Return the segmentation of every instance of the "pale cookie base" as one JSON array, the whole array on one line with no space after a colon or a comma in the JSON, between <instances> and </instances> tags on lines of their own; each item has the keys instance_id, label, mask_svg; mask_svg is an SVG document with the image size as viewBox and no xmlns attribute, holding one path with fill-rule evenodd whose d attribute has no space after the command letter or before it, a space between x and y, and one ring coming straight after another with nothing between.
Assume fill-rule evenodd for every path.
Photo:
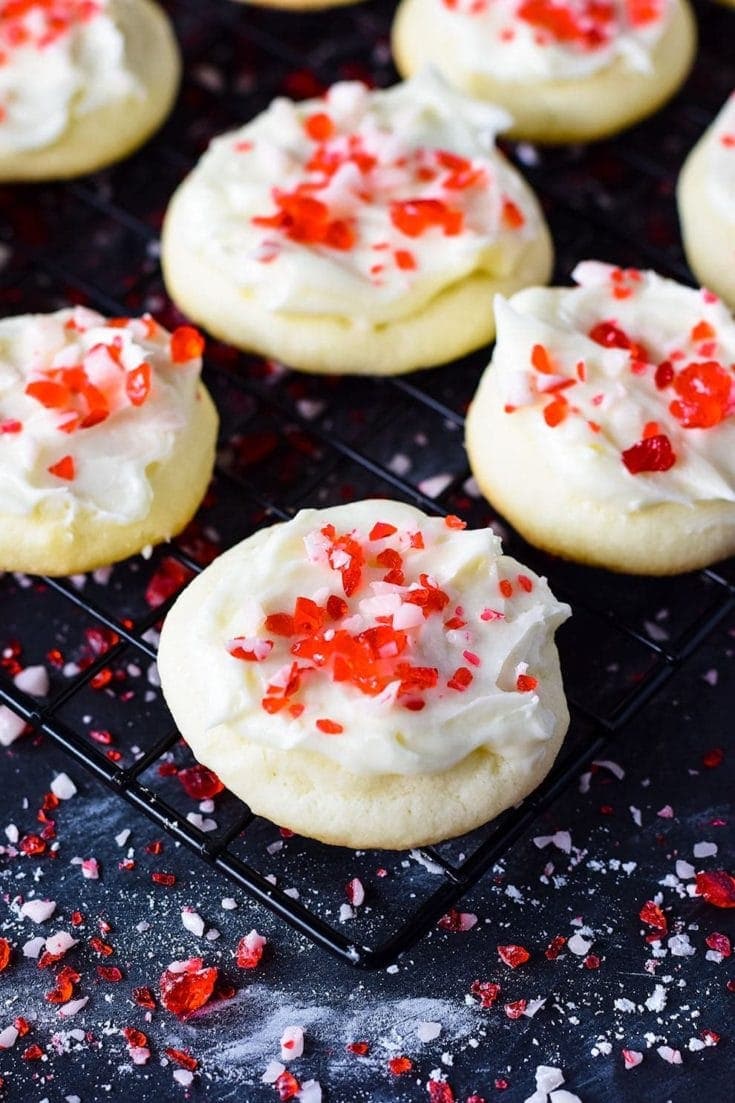
<instances>
[{"instance_id":1,"label":"pale cookie base","mask_svg":"<svg viewBox=\"0 0 735 1103\"><path fill-rule=\"evenodd\" d=\"M690 267L700 283L717 294L735 309L735 212L732 221L727 222L712 205L708 197L707 176L708 149L711 138L708 129L690 153L681 172L677 187L677 196L680 222L686 257Z\"/></svg>"},{"instance_id":2,"label":"pale cookie base","mask_svg":"<svg viewBox=\"0 0 735 1103\"><path fill-rule=\"evenodd\" d=\"M686 78L694 58L697 37L695 21L687 0L676 0L670 24L652 52L652 70L646 74L634 71L621 59L589 77L569 80L509 81L492 78L489 74L464 70L441 31L432 20L431 6L424 0L402 0L393 25L392 46L396 65L402 77L408 77L429 65L435 66L450 83L476 98L493 102L507 109L515 121L507 133L508 137L548 144L557 144L601 139L626 128L653 113L673 95Z\"/></svg>"},{"instance_id":3,"label":"pale cookie base","mask_svg":"<svg viewBox=\"0 0 735 1103\"><path fill-rule=\"evenodd\" d=\"M534 667L541 702L555 716L555 727L532 769L523 772L502 757L481 748L445 771L418 775L357 775L313 751L271 749L244 738L233 723L206 732L205 703L212 691L199 684L204 675L196 661L196 643L190 630L196 613L234 569L246 569L247 559L237 546L220 558L186 589L166 618L160 644L158 664L164 694L180 731L199 761L216 772L225 785L248 804L252 811L296 832L331 844L362 848L404 849L429 844L470 831L516 803L535 788L551 768L568 726L569 716L561 682L557 649L550 639ZM260 699L252 702L253 712L261 713ZM430 704L421 715L431 724ZM246 542L256 552L258 537ZM229 659L223 647L223 663Z\"/></svg>"},{"instance_id":4,"label":"pale cookie base","mask_svg":"<svg viewBox=\"0 0 735 1103\"><path fill-rule=\"evenodd\" d=\"M138 552L147 545L160 543L181 531L193 516L206 491L212 473L218 419L212 400L203 386L199 385L197 405L188 424L178 437L171 454L166 461L149 467L147 471L153 494L151 509L146 517L138 521L120 524L100 516L88 509L78 509L71 521L40 508L27 517L0 513L0 569L56 576L78 573L112 563Z\"/></svg>"},{"instance_id":5,"label":"pale cookie base","mask_svg":"<svg viewBox=\"0 0 735 1103\"><path fill-rule=\"evenodd\" d=\"M698 568L735 553L735 504L717 501L692 504L663 503L627 513L609 502L596 501L576 494L554 470L543 450L543 437L538 432L539 411L535 407L505 415L490 367L485 374L469 411L466 428L466 445L474 477L489 502L531 543L565 558L614 571L648 575L671 575Z\"/></svg>"},{"instance_id":6,"label":"pale cookie base","mask_svg":"<svg viewBox=\"0 0 735 1103\"><path fill-rule=\"evenodd\" d=\"M232 279L186 246L186 222L181 212L186 202L187 180L175 194L166 214L162 240L162 265L168 294L187 316L219 338L242 349L281 361L291 367L314 373L389 375L407 372L453 360L491 341L496 331L492 307L494 293L509 294L528 285L548 282L553 266L553 249L550 236L541 216L539 235L528 242L513 273L499 279L477 273L444 289L416 313L385 324L356 323L342 317L266 311L251 292L233 285ZM534 202L529 192L526 202Z\"/></svg>"},{"instance_id":7,"label":"pale cookie base","mask_svg":"<svg viewBox=\"0 0 735 1103\"><path fill-rule=\"evenodd\" d=\"M173 31L166 15L152 0L130 0L125 4L113 4L110 11L124 36L126 63L142 86L144 92L105 105L88 113L74 116L64 133L52 145L0 156L0 181L19 182L69 178L94 171L122 159L143 143L162 123L169 113L177 93L180 75L180 57Z\"/></svg>"}]
</instances>

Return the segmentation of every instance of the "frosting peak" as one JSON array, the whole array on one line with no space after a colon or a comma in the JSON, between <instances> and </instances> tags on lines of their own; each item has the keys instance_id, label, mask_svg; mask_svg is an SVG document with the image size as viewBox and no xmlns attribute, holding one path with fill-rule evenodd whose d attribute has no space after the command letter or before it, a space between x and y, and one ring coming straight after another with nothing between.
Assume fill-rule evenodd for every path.
<instances>
[{"instance_id":1,"label":"frosting peak","mask_svg":"<svg viewBox=\"0 0 735 1103\"><path fill-rule=\"evenodd\" d=\"M547 457L569 483L594 500L614 499L626 510L662 502L735 501L735 321L720 300L710 292L691 289L651 273L588 261L578 265L573 274L577 288L529 289L495 304L498 335L491 368L507 415L523 419L525 431L542 436Z\"/></svg>"},{"instance_id":2,"label":"frosting peak","mask_svg":"<svg viewBox=\"0 0 735 1103\"><path fill-rule=\"evenodd\" d=\"M189 245L269 310L356 318L382 324L414 313L442 289L477 272L504 277L541 229L540 214L523 182L494 148L494 135L510 121L503 111L477 103L444 85L436 76L426 74L385 91L372 92L356 82L337 83L322 99L297 104L278 98L264 113L237 132L217 138L182 190L180 225Z\"/></svg>"},{"instance_id":3,"label":"frosting peak","mask_svg":"<svg viewBox=\"0 0 735 1103\"><path fill-rule=\"evenodd\" d=\"M502 554L497 537L488 529L466 532L457 518L429 518L402 503L370 501L322 511L306 510L287 523L263 531L223 557L222 576L227 571L227 558L246 556L247 569L227 574L227 585L215 585L190 627L202 670L220 670L217 693L202 703L207 730L234 729L253 741L284 749L298 746L327 756L355 774L414 774L446 769L482 746L520 764L533 762L554 730L554 719L535 692L544 678L553 676L549 649L553 631L568 615L569 609L555 601L545 581Z\"/></svg>"},{"instance_id":4,"label":"frosting peak","mask_svg":"<svg viewBox=\"0 0 735 1103\"><path fill-rule=\"evenodd\" d=\"M111 15L112 3L107 0L0 0L0 155L43 147L52 143L64 132L74 114L84 114L112 101L137 93L139 84L126 66L124 40Z\"/></svg>"},{"instance_id":5,"label":"frosting peak","mask_svg":"<svg viewBox=\"0 0 735 1103\"><path fill-rule=\"evenodd\" d=\"M485 73L497 79L512 81L535 79L572 79L592 74L621 57L632 70L645 72L651 69L650 52L667 25L671 11L671 0L430 0L443 33L463 58L463 68Z\"/></svg>"},{"instance_id":6,"label":"frosting peak","mask_svg":"<svg viewBox=\"0 0 735 1103\"><path fill-rule=\"evenodd\" d=\"M0 513L23 515L41 508L70 516L81 507L124 523L146 516L151 497L147 468L169 456L176 433L183 428L196 395L203 341L192 327L181 327L171 336L149 316L137 319L106 319L93 311L79 307L45 315L24 315L0 320Z\"/></svg>"}]
</instances>

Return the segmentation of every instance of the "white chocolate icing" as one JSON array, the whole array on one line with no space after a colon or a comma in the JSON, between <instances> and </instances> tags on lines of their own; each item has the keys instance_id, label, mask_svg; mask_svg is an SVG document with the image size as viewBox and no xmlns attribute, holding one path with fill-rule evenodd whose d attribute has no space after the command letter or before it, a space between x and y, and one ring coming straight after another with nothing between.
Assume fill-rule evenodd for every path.
<instances>
[{"instance_id":1,"label":"white chocolate icing","mask_svg":"<svg viewBox=\"0 0 735 1103\"><path fill-rule=\"evenodd\" d=\"M371 92L357 82L338 83L323 98L296 104L282 98L241 129L215 140L177 196L177 222L188 248L205 259L269 311L340 316L374 325L414 313L443 289L477 272L500 276L512 272L521 253L540 231L542 218L527 185L496 151L493 136L510 121L503 111L476 102L447 87L437 76L426 74L385 91ZM294 219L292 205L301 198L323 205L313 221ZM421 205L418 222L407 227L395 205L416 201ZM437 222L421 224L426 211Z\"/></svg>"},{"instance_id":2,"label":"white chocolate icing","mask_svg":"<svg viewBox=\"0 0 735 1103\"><path fill-rule=\"evenodd\" d=\"M516 429L540 442L549 465L584 499L612 502L625 511L665 502L735 501L735 322L723 303L709 292L692 289L652 273L618 269L588 260L574 270L577 288L527 289L507 300L496 299L497 341L490 369L494 392L509 417L520 419ZM717 364L713 370L727 392L710 427L704 427L683 408L683 373L696 365ZM668 469L630 472L622 455L647 436L666 436L675 459ZM612 323L638 348L605 347L587 335L599 323ZM544 349L554 367L551 375L533 367L534 347Z\"/></svg>"},{"instance_id":3,"label":"white chocolate icing","mask_svg":"<svg viewBox=\"0 0 735 1103\"><path fill-rule=\"evenodd\" d=\"M185 426L195 403L201 364L199 357L178 364L170 360L170 334L148 317L113 326L95 312L79 307L50 314L9 317L0 321L0 515L27 515L38 509L69 521L80 508L122 524L146 517L152 498L148 470L170 456L178 432ZM48 470L66 459L61 476ZM149 391L145 394L144 377L149 376Z\"/></svg>"},{"instance_id":4,"label":"white chocolate icing","mask_svg":"<svg viewBox=\"0 0 735 1103\"><path fill-rule=\"evenodd\" d=\"M633 71L646 73L652 71L651 52L666 28L672 9L670 0L656 0L650 5L614 0L604 4L591 3L586 0L453 0L425 0L427 15L436 26L438 39L446 43L447 56L461 60L461 71L484 73L495 79L512 82L559 79L568 80L590 76L620 59Z\"/></svg>"},{"instance_id":5,"label":"white chocolate icing","mask_svg":"<svg viewBox=\"0 0 735 1103\"><path fill-rule=\"evenodd\" d=\"M719 215L723 219L735 229L735 91L729 98L716 118L707 140L707 196Z\"/></svg>"},{"instance_id":6,"label":"white chocolate icing","mask_svg":"<svg viewBox=\"0 0 735 1103\"><path fill-rule=\"evenodd\" d=\"M4 2L0 6L0 156L50 145L64 133L72 117L85 114L109 103L140 92L139 83L125 65L125 45L123 36L114 23L111 0L40 0L19 15L8 14Z\"/></svg>"},{"instance_id":7,"label":"white chocolate icing","mask_svg":"<svg viewBox=\"0 0 735 1103\"><path fill-rule=\"evenodd\" d=\"M354 774L416 774L444 770L482 746L525 769L541 755L555 728L555 718L533 690L545 679L558 679L558 660L552 644L553 630L569 616L569 609L555 600L546 583L503 553L492 530L459 531L402 503L385 501L365 501L325 510L304 510L289 522L263 530L225 554L189 588L188 607L196 609L187 626L188 646L196 656L199 718L206 737L237 740L241 738L278 749L300 748L324 754ZM314 651L307 655L298 642L309 634L277 635L269 615L295 612L297 597L307 597L327 611L330 596L347 604L325 618ZM318 659L331 640L338 654L350 654L356 637L377 627L388 635L368 676L379 678L369 691L339 674L334 653ZM435 671L435 686L413 690L403 684L399 663ZM366 557L356 589L344 573L357 563L353 546L341 547L337 538L345 533L357 540ZM400 555L404 581L384 582L387 568L375 559L388 549ZM443 607L428 610L406 598L430 586L447 597ZM300 666L298 687L284 699L282 690L294 672L293 662ZM376 521L398 530L370 541ZM448 685L461 668L468 685L462 690ZM235 656L239 645L258 658L247 660ZM318 721L343 729L332 734L319 728ZM331 523L337 535L330 540L323 530ZM276 701L276 711L261 705L268 698ZM198 586L198 605L190 604Z\"/></svg>"}]
</instances>

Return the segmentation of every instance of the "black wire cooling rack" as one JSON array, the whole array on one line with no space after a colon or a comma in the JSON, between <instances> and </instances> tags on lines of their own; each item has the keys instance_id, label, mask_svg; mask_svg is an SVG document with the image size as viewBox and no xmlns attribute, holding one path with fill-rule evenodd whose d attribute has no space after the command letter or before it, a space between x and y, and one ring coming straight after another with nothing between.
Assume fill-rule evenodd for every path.
<instances>
[{"instance_id":1,"label":"black wire cooling rack","mask_svg":"<svg viewBox=\"0 0 735 1103\"><path fill-rule=\"evenodd\" d=\"M384 967L421 937L543 814L555 798L626 726L735 605L735 564L676 578L636 580L564 564L533 549L496 521L470 480L462 443L463 415L487 360L487 350L440 369L391 380L308 378L213 342L208 347L205 378L223 416L219 460L213 485L196 519L178 540L110 569L70 580L0 576L0 700L158 825L318 944L355 966ZM496 522L508 550L548 577L557 595L571 602L575 615L558 636L573 719L565 749L547 781L521 805L470 836L408 855L333 849L280 832L225 791L203 813L178 782L178 770L192 762L162 701L155 673L157 626L184 583L224 547L305 505L322 506L369 495L399 497L432 512L458 512L474 526ZM223 0L168 2L187 62L177 110L163 131L138 156L94 177L63 185L0 189L0 307L5 314L49 309L80 301L115 315L148 309L170 326L181 320L165 296L157 265L157 236L168 196L214 135L249 118L280 92L297 98L317 94L333 79L356 78L386 86L396 80L387 45L393 6L385 0L313 14L270 13ZM578 259L596 257L624 265L649 266L686 281L672 190L684 156L734 86L731 12L709 3L698 8L702 34L700 59L684 92L658 116L616 139L596 146L543 152L524 144L507 148L544 202L557 247L557 278L563 282ZM11 677L18 655L25 665L42 661L52 673L49 694L42 702L18 690ZM367 888L366 904L346 917L344 885L357 876Z\"/></svg>"}]
</instances>

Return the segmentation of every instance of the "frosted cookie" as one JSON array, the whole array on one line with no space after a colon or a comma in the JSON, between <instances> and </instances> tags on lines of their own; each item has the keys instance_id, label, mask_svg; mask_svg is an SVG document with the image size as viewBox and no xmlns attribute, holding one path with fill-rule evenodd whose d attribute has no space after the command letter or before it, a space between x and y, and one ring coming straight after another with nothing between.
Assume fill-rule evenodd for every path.
<instances>
[{"instance_id":1,"label":"frosted cookie","mask_svg":"<svg viewBox=\"0 0 735 1103\"><path fill-rule=\"evenodd\" d=\"M570 612L552 597L546 582L501 553L500 542L490 529L466 532L458 518L431 518L399 502L369 500L319 511L306 509L289 522L265 528L224 554L184 591L164 623L158 662L164 693L182 734L198 757L257 813L302 834L344 846L400 848L425 844L470 830L521 799L549 771L569 722L552 633Z\"/></svg>"},{"instance_id":2,"label":"frosted cookie","mask_svg":"<svg viewBox=\"0 0 735 1103\"><path fill-rule=\"evenodd\" d=\"M506 107L514 119L509 136L548 144L592 140L613 134L656 111L682 84L691 66L696 43L695 23L687 0L501 0L401 0L392 31L393 50L399 72L406 77L428 65L436 66L449 82L466 93Z\"/></svg>"},{"instance_id":3,"label":"frosted cookie","mask_svg":"<svg viewBox=\"0 0 735 1103\"><path fill-rule=\"evenodd\" d=\"M75 573L113 562L176 534L189 522L204 494L212 472L217 419L212 402L199 380L203 342L196 330L184 325L170 334L151 318L107 320L91 310L79 307L45 315L24 315L0 320L0 569L59 575Z\"/></svg>"},{"instance_id":4,"label":"frosted cookie","mask_svg":"<svg viewBox=\"0 0 735 1103\"><path fill-rule=\"evenodd\" d=\"M686 256L692 270L700 281L735 307L735 94L733 92L717 117L691 152L684 165L678 183L678 205Z\"/></svg>"},{"instance_id":5,"label":"frosted cookie","mask_svg":"<svg viewBox=\"0 0 735 1103\"><path fill-rule=\"evenodd\" d=\"M148 0L0 0L0 181L26 181L64 178L90 172L120 159L143 143L168 115L178 87L180 65L178 49L168 19L158 6Z\"/></svg>"},{"instance_id":6,"label":"frosted cookie","mask_svg":"<svg viewBox=\"0 0 735 1103\"><path fill-rule=\"evenodd\" d=\"M562 556L615 570L664 575L701 567L735 551L735 320L712 292L691 289L647 272L584 261L574 272L577 288L530 289L496 305L498 336L493 358L470 409L467 424L467 445L473 473L486 496L528 540Z\"/></svg>"},{"instance_id":7,"label":"frosted cookie","mask_svg":"<svg viewBox=\"0 0 735 1103\"><path fill-rule=\"evenodd\" d=\"M534 195L495 147L493 135L508 122L504 113L451 91L436 78L428 76L376 93L355 82L336 83L322 99L296 103L280 98L244 128L217 139L174 196L165 220L162 259L168 291L181 309L220 338L307 371L392 374L447 361L489 341L493 335L492 293L548 280L552 261L550 238Z\"/></svg>"}]
</instances>

